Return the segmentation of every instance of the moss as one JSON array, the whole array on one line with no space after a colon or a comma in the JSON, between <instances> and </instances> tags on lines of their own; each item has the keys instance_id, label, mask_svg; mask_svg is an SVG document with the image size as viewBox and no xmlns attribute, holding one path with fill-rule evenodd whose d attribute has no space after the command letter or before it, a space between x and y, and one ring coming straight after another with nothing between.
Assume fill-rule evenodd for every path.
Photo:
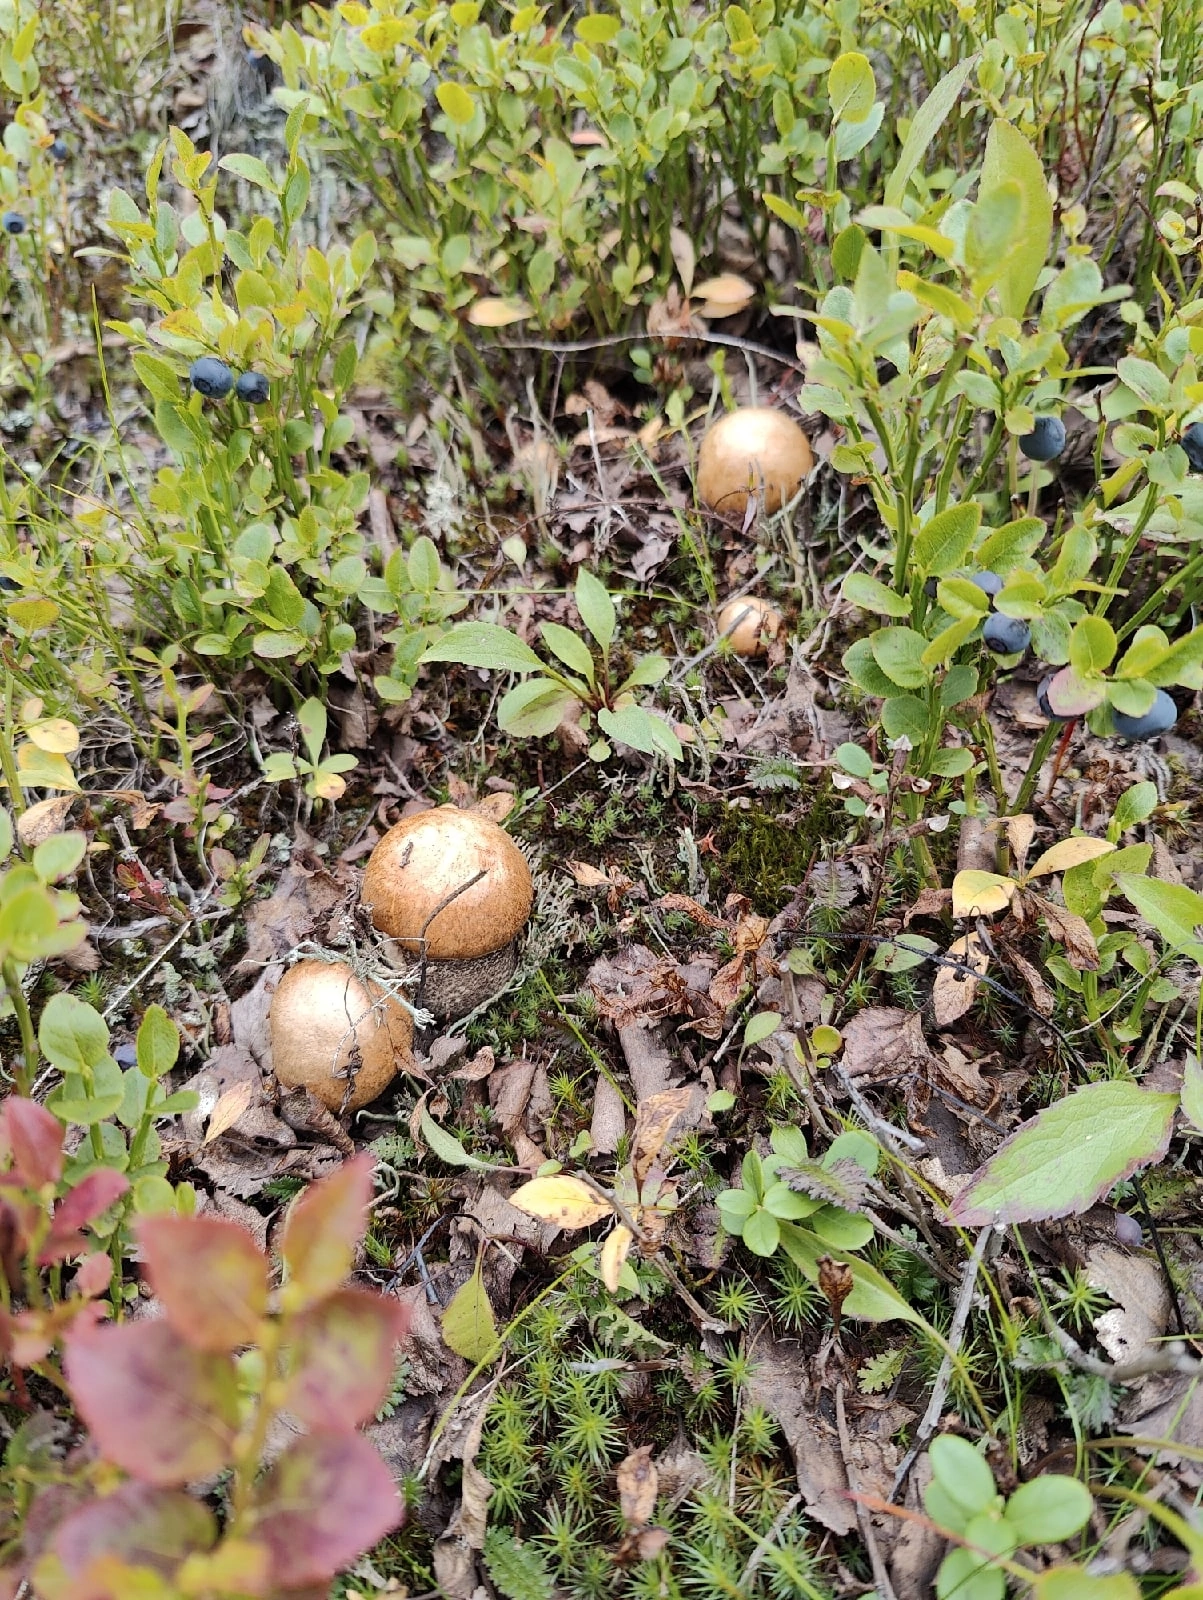
<instances>
[{"instance_id":1,"label":"moss","mask_svg":"<svg viewBox=\"0 0 1203 1600\"><path fill-rule=\"evenodd\" d=\"M791 888L802 883L810 866L825 841L843 837L848 824L837 799L826 786L815 793L804 811L783 815L777 806L754 806L749 810L723 808L720 819L711 814L704 819L705 825L714 827L721 856L716 863L709 857L713 890L719 895L733 891L748 895L758 913L771 916L781 909Z\"/></svg>"}]
</instances>

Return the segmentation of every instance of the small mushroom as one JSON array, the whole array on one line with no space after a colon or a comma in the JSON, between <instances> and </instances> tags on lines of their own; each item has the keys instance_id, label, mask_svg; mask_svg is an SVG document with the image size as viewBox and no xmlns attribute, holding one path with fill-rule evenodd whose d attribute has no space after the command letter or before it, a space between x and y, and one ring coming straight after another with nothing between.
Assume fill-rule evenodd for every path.
<instances>
[{"instance_id":1,"label":"small mushroom","mask_svg":"<svg viewBox=\"0 0 1203 1600\"><path fill-rule=\"evenodd\" d=\"M273 997L269 1014L274 1075L285 1088L305 1087L332 1112L356 1111L377 1098L399 1072L412 1063L413 1022L409 1011L376 984L360 980L346 963L309 959L294 965L282 978Z\"/></svg>"},{"instance_id":2,"label":"small mushroom","mask_svg":"<svg viewBox=\"0 0 1203 1600\"><path fill-rule=\"evenodd\" d=\"M776 638L782 627L782 616L765 600L752 594L727 601L717 618L719 634L727 639L731 649L742 657L755 657L765 653L766 644Z\"/></svg>"},{"instance_id":3,"label":"small mushroom","mask_svg":"<svg viewBox=\"0 0 1203 1600\"><path fill-rule=\"evenodd\" d=\"M797 423L782 411L767 407L742 408L724 416L705 433L699 453L696 486L702 502L714 511L741 516L752 496L762 497L763 509L770 514L794 497L812 469L813 457L807 438Z\"/></svg>"},{"instance_id":4,"label":"small mushroom","mask_svg":"<svg viewBox=\"0 0 1203 1600\"><path fill-rule=\"evenodd\" d=\"M446 805L406 818L389 830L373 850L365 871L361 896L375 926L410 965L425 958L425 979L415 999L442 1020L463 1016L502 988L516 966L515 939L527 920L533 900L533 884L526 860L509 835L482 814Z\"/></svg>"}]
</instances>

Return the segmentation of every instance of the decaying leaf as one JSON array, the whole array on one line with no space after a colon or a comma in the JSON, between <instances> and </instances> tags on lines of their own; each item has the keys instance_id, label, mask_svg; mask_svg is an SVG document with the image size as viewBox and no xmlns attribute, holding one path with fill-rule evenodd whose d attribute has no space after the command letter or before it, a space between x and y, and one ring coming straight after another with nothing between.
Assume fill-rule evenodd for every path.
<instances>
[{"instance_id":1,"label":"decaying leaf","mask_svg":"<svg viewBox=\"0 0 1203 1600\"><path fill-rule=\"evenodd\" d=\"M600 1198L581 1180L567 1175L557 1175L533 1179L522 1185L509 1197L511 1204L542 1221L551 1222L570 1231L587 1227L613 1214L611 1206Z\"/></svg>"},{"instance_id":2,"label":"decaying leaf","mask_svg":"<svg viewBox=\"0 0 1203 1600\"><path fill-rule=\"evenodd\" d=\"M620 1498L620 1509L625 1522L632 1528L643 1527L650 1523L654 1514L658 1491L658 1472L652 1457L652 1446L646 1445L629 1454L616 1468L616 1481Z\"/></svg>"},{"instance_id":3,"label":"decaying leaf","mask_svg":"<svg viewBox=\"0 0 1203 1600\"><path fill-rule=\"evenodd\" d=\"M1036 830L1036 819L1031 815L1027 813L1007 818L1005 824L1007 842L1012 854L1016 870L1022 873Z\"/></svg>"},{"instance_id":4,"label":"decaying leaf","mask_svg":"<svg viewBox=\"0 0 1203 1600\"><path fill-rule=\"evenodd\" d=\"M949 958L963 964L960 968L941 966L937 971L932 990L933 1010L937 1027L944 1028L964 1015L972 1005L978 988L978 976L985 974L989 966L989 959L984 943L975 931L953 942L948 951ZM973 970L965 972L965 966Z\"/></svg>"},{"instance_id":5,"label":"decaying leaf","mask_svg":"<svg viewBox=\"0 0 1203 1600\"><path fill-rule=\"evenodd\" d=\"M853 1291L854 1283L851 1265L825 1255L818 1259L818 1282L820 1290L827 1300L831 1312L834 1332L838 1335L841 1322L843 1305Z\"/></svg>"},{"instance_id":6,"label":"decaying leaf","mask_svg":"<svg viewBox=\"0 0 1203 1600\"><path fill-rule=\"evenodd\" d=\"M697 1086L667 1090L643 1100L638 1107L634 1132L632 1162L633 1172L637 1185L641 1186L649 1171L673 1136L695 1121L701 1110L702 1094Z\"/></svg>"},{"instance_id":7,"label":"decaying leaf","mask_svg":"<svg viewBox=\"0 0 1203 1600\"><path fill-rule=\"evenodd\" d=\"M50 798L34 803L17 818L16 828L18 839L23 846L32 849L47 838L62 831L68 814L76 798L69 794Z\"/></svg>"},{"instance_id":8,"label":"decaying leaf","mask_svg":"<svg viewBox=\"0 0 1203 1600\"><path fill-rule=\"evenodd\" d=\"M624 1224L618 1223L603 1243L600 1254L600 1270L603 1283L611 1294L617 1292L622 1269L634 1239L632 1232Z\"/></svg>"},{"instance_id":9,"label":"decaying leaf","mask_svg":"<svg viewBox=\"0 0 1203 1600\"><path fill-rule=\"evenodd\" d=\"M952 915L957 918L976 915L989 915L1005 909L1019 887L1013 880L995 873L971 870L955 874L952 889Z\"/></svg>"},{"instance_id":10,"label":"decaying leaf","mask_svg":"<svg viewBox=\"0 0 1203 1600\"><path fill-rule=\"evenodd\" d=\"M230 1129L250 1106L254 1093L254 1087L249 1081L236 1083L221 1095L210 1116L203 1143L208 1144Z\"/></svg>"},{"instance_id":11,"label":"decaying leaf","mask_svg":"<svg viewBox=\"0 0 1203 1600\"><path fill-rule=\"evenodd\" d=\"M1098 948L1089 926L1080 915L1028 891L1025 898L1044 920L1050 936L1062 944L1070 965L1077 971L1097 971L1099 964Z\"/></svg>"}]
</instances>

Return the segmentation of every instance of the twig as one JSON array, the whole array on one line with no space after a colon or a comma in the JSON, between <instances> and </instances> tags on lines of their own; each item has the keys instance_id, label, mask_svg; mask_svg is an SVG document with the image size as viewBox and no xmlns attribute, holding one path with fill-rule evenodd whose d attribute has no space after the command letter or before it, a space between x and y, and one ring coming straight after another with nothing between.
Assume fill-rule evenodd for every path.
<instances>
[{"instance_id":1,"label":"twig","mask_svg":"<svg viewBox=\"0 0 1203 1600\"><path fill-rule=\"evenodd\" d=\"M1164 1372L1173 1372L1196 1378L1203 1375L1203 1362L1189 1355L1183 1342L1173 1341L1160 1348L1122 1364L1107 1362L1087 1354L1067 1332L1046 1312L1043 1319L1047 1330L1060 1347L1069 1365L1089 1375L1100 1377L1117 1384L1124 1384L1146 1375ZM1063 1364L1054 1362L1047 1366L1058 1367ZM1031 1363L1033 1367L1045 1364Z\"/></svg>"},{"instance_id":2,"label":"twig","mask_svg":"<svg viewBox=\"0 0 1203 1600\"><path fill-rule=\"evenodd\" d=\"M878 1116L852 1081L851 1076L840 1061L832 1060L831 1068L858 1114L877 1139L897 1157L896 1145L917 1154L925 1154L927 1150L926 1142L917 1136Z\"/></svg>"},{"instance_id":3,"label":"twig","mask_svg":"<svg viewBox=\"0 0 1203 1600\"><path fill-rule=\"evenodd\" d=\"M977 1278L993 1227L989 1225L981 1230L969 1260L966 1264L948 1336L947 1347L934 1383L928 1405L916 1431L914 1443L896 1470L889 1499L894 1500L916 1459L937 1425L951 1381L955 1356L960 1347L971 1306Z\"/></svg>"},{"instance_id":4,"label":"twig","mask_svg":"<svg viewBox=\"0 0 1203 1600\"><path fill-rule=\"evenodd\" d=\"M751 1553L738 1581L737 1588L740 1593L748 1593L751 1580L761 1564L765 1554L776 1542L787 1520L801 1502L802 1497L800 1493L794 1493L779 1512L770 1528L760 1538Z\"/></svg>"},{"instance_id":5,"label":"twig","mask_svg":"<svg viewBox=\"0 0 1203 1600\"><path fill-rule=\"evenodd\" d=\"M854 1501L862 1541L868 1553L878 1596L883 1600L897 1600L876 1538L868 1508L857 1497ZM842 1381L835 1386L835 1403L837 1427L845 1474L850 1492L855 1496L860 1492L852 1466L851 1444L846 1421L844 1403L844 1385Z\"/></svg>"},{"instance_id":6,"label":"twig","mask_svg":"<svg viewBox=\"0 0 1203 1600\"><path fill-rule=\"evenodd\" d=\"M517 340L499 342L499 348L503 350L536 350L558 355L566 355L613 347L625 343L640 343L657 338L643 330L628 333L609 335L605 337L562 342ZM723 335L699 331L692 331L687 337L688 341L736 349L773 361L805 376L805 369L798 360L750 340L732 335Z\"/></svg>"}]
</instances>

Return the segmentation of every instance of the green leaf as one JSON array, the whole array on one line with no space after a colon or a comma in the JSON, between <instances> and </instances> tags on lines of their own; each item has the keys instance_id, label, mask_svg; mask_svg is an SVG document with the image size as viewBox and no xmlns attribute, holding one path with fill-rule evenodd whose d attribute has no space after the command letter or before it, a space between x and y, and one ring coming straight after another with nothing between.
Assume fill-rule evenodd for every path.
<instances>
[{"instance_id":1,"label":"green leaf","mask_svg":"<svg viewBox=\"0 0 1203 1600\"><path fill-rule=\"evenodd\" d=\"M1127 873L1115 873L1115 881L1120 890L1172 948L1193 953L1200 943L1199 927L1203 925L1203 896L1185 886Z\"/></svg>"},{"instance_id":2,"label":"green leaf","mask_svg":"<svg viewBox=\"0 0 1203 1600\"><path fill-rule=\"evenodd\" d=\"M178 1029L164 1008L156 1003L147 1007L138 1031L136 1042L136 1059L139 1070L147 1078L158 1079L173 1068L179 1055L180 1041Z\"/></svg>"},{"instance_id":3,"label":"green leaf","mask_svg":"<svg viewBox=\"0 0 1203 1600\"><path fill-rule=\"evenodd\" d=\"M950 507L934 516L915 536L914 561L925 576L944 576L963 565L980 524L981 507L975 502Z\"/></svg>"},{"instance_id":4,"label":"green leaf","mask_svg":"<svg viewBox=\"0 0 1203 1600\"><path fill-rule=\"evenodd\" d=\"M872 969L892 973L900 973L911 969L923 963L927 955L935 953L938 948L936 941L926 936L908 932L895 943L882 943L876 949L871 963Z\"/></svg>"},{"instance_id":5,"label":"green leaf","mask_svg":"<svg viewBox=\"0 0 1203 1600\"><path fill-rule=\"evenodd\" d=\"M572 671L578 674L591 686L595 678L594 660L588 647L578 635L568 628L552 622L543 622L540 627L541 636L550 651Z\"/></svg>"},{"instance_id":6,"label":"green leaf","mask_svg":"<svg viewBox=\"0 0 1203 1600\"><path fill-rule=\"evenodd\" d=\"M923 635L908 627L892 627L873 634L869 640L874 660L891 683L903 688L922 688L930 679L930 670L922 664L927 642Z\"/></svg>"},{"instance_id":7,"label":"green leaf","mask_svg":"<svg viewBox=\"0 0 1203 1600\"><path fill-rule=\"evenodd\" d=\"M840 55L830 69L827 82L833 120L859 124L868 118L875 99L875 79L869 59L861 52L851 51Z\"/></svg>"},{"instance_id":8,"label":"green leaf","mask_svg":"<svg viewBox=\"0 0 1203 1600\"><path fill-rule=\"evenodd\" d=\"M878 665L874 656L871 637L858 640L843 653L842 664L850 679L863 693L880 698L893 694L895 686Z\"/></svg>"},{"instance_id":9,"label":"green leaf","mask_svg":"<svg viewBox=\"0 0 1203 1600\"><path fill-rule=\"evenodd\" d=\"M920 746L927 733L930 719L927 702L915 696L903 695L886 698L881 708L881 723L887 737L894 740L905 736L913 746Z\"/></svg>"},{"instance_id":10,"label":"green leaf","mask_svg":"<svg viewBox=\"0 0 1203 1600\"><path fill-rule=\"evenodd\" d=\"M38 1031L39 1044L48 1061L64 1073L75 1072L86 1074L108 1058L109 1030L100 1015L90 1006L72 995L60 993L52 996L43 1008Z\"/></svg>"},{"instance_id":11,"label":"green leaf","mask_svg":"<svg viewBox=\"0 0 1203 1600\"><path fill-rule=\"evenodd\" d=\"M991 1563L989 1558L965 1547L957 1547L950 1551L941 1564L936 1576L936 1600L1004 1600L1006 1589L1006 1579L1003 1571Z\"/></svg>"},{"instance_id":12,"label":"green leaf","mask_svg":"<svg viewBox=\"0 0 1203 1600\"><path fill-rule=\"evenodd\" d=\"M1038 1545L1059 1543L1070 1538L1087 1523L1093 1508L1093 1500L1089 1491L1078 1480L1064 1475L1048 1474L1021 1484L1007 1502L1004 1515L1019 1545Z\"/></svg>"},{"instance_id":13,"label":"green leaf","mask_svg":"<svg viewBox=\"0 0 1203 1600\"><path fill-rule=\"evenodd\" d=\"M14 840L14 834L12 821L10 813L5 809L0 809L0 861L5 860L12 852Z\"/></svg>"},{"instance_id":14,"label":"green leaf","mask_svg":"<svg viewBox=\"0 0 1203 1600\"><path fill-rule=\"evenodd\" d=\"M992 570L1005 577L1019 561L1033 554L1045 538L1048 532L1044 519L1023 517L1007 523L988 533L976 551L976 560L983 569Z\"/></svg>"},{"instance_id":15,"label":"green leaf","mask_svg":"<svg viewBox=\"0 0 1203 1600\"><path fill-rule=\"evenodd\" d=\"M1186 1058L1183 1085L1181 1092L1181 1111L1196 1129L1203 1132L1203 1068L1193 1054L1188 1054Z\"/></svg>"},{"instance_id":16,"label":"green leaf","mask_svg":"<svg viewBox=\"0 0 1203 1600\"><path fill-rule=\"evenodd\" d=\"M654 686L662 681L671 669L671 664L666 657L652 654L637 661L631 673L622 685L620 692L640 687Z\"/></svg>"},{"instance_id":17,"label":"green leaf","mask_svg":"<svg viewBox=\"0 0 1203 1600\"><path fill-rule=\"evenodd\" d=\"M621 29L621 18L611 14L597 13L578 18L574 25L574 31L577 38L589 44L602 45L610 43Z\"/></svg>"},{"instance_id":18,"label":"green leaf","mask_svg":"<svg viewBox=\"0 0 1203 1600\"><path fill-rule=\"evenodd\" d=\"M992 1223L1012 1224L1056 1218L1085 1211L1115 1183L1162 1156L1169 1144L1178 1095L1151 1093L1126 1080L1085 1084L1022 1125L974 1175L952 1204L949 1219L958 1226L979 1227Z\"/></svg>"},{"instance_id":19,"label":"green leaf","mask_svg":"<svg viewBox=\"0 0 1203 1600\"><path fill-rule=\"evenodd\" d=\"M1033 1577L1032 1600L1141 1600L1141 1591L1135 1579L1125 1574L1098 1575L1078 1566L1055 1566ZM1178 1600L1199 1600L1190 1590L1180 1591Z\"/></svg>"},{"instance_id":20,"label":"green leaf","mask_svg":"<svg viewBox=\"0 0 1203 1600\"><path fill-rule=\"evenodd\" d=\"M773 1255L776 1250L781 1237L781 1225L776 1217L763 1208L757 1208L750 1215L744 1225L742 1235L745 1245L756 1254L765 1257Z\"/></svg>"},{"instance_id":21,"label":"green leaf","mask_svg":"<svg viewBox=\"0 0 1203 1600\"><path fill-rule=\"evenodd\" d=\"M934 1483L953 1503L966 1521L991 1507L997 1498L998 1492L992 1471L982 1456L967 1440L951 1434L944 1434L934 1440L929 1451ZM925 1503L931 1509L925 1492Z\"/></svg>"},{"instance_id":22,"label":"green leaf","mask_svg":"<svg viewBox=\"0 0 1203 1600\"><path fill-rule=\"evenodd\" d=\"M498 707L498 724L502 731L522 737L545 737L555 731L576 702L576 697L567 689L542 676L536 676L513 687L502 699Z\"/></svg>"},{"instance_id":23,"label":"green leaf","mask_svg":"<svg viewBox=\"0 0 1203 1600\"><path fill-rule=\"evenodd\" d=\"M744 1046L753 1046L768 1038L776 1031L782 1020L781 1015L775 1012L763 1012L750 1017L744 1032Z\"/></svg>"},{"instance_id":24,"label":"green leaf","mask_svg":"<svg viewBox=\"0 0 1203 1600\"><path fill-rule=\"evenodd\" d=\"M780 1246L811 1282L818 1282L818 1257L827 1254L847 1262L853 1273L853 1290L842 1307L846 1316L872 1321L900 1320L926 1326L924 1319L880 1272L860 1259L823 1246L809 1229L794 1223L780 1223Z\"/></svg>"},{"instance_id":25,"label":"green leaf","mask_svg":"<svg viewBox=\"0 0 1203 1600\"><path fill-rule=\"evenodd\" d=\"M1158 412L1170 407L1171 401L1171 383L1153 363L1134 356L1125 356L1118 361L1116 369L1120 380L1151 408Z\"/></svg>"},{"instance_id":26,"label":"green leaf","mask_svg":"<svg viewBox=\"0 0 1203 1600\"><path fill-rule=\"evenodd\" d=\"M448 1165L472 1168L479 1170L494 1170L493 1165L469 1154L459 1140L436 1123L423 1107L419 1121L422 1138L437 1157Z\"/></svg>"},{"instance_id":27,"label":"green leaf","mask_svg":"<svg viewBox=\"0 0 1203 1600\"><path fill-rule=\"evenodd\" d=\"M851 573L845 578L842 588L843 598L862 609L878 614L899 618L910 616L910 601L889 588L878 580L864 573Z\"/></svg>"},{"instance_id":28,"label":"green leaf","mask_svg":"<svg viewBox=\"0 0 1203 1600\"><path fill-rule=\"evenodd\" d=\"M290 629L277 630L273 629L257 633L253 638L252 647L254 654L262 659L284 659L300 654L307 648L308 642L303 634L298 631Z\"/></svg>"},{"instance_id":29,"label":"green leaf","mask_svg":"<svg viewBox=\"0 0 1203 1600\"><path fill-rule=\"evenodd\" d=\"M574 592L575 601L584 625L603 651L608 650L615 635L617 624L617 616L613 601L604 584L586 569L580 568Z\"/></svg>"},{"instance_id":30,"label":"green leaf","mask_svg":"<svg viewBox=\"0 0 1203 1600\"><path fill-rule=\"evenodd\" d=\"M322 702L315 698L308 698L297 711L297 722L301 729L311 764L316 766L320 759L327 732L327 712Z\"/></svg>"},{"instance_id":31,"label":"green leaf","mask_svg":"<svg viewBox=\"0 0 1203 1600\"><path fill-rule=\"evenodd\" d=\"M613 711L603 707L597 714L598 725L610 737L646 754L661 754L673 761L682 760L683 751L677 736L664 720L640 707L629 705Z\"/></svg>"},{"instance_id":32,"label":"green leaf","mask_svg":"<svg viewBox=\"0 0 1203 1600\"><path fill-rule=\"evenodd\" d=\"M1032 146L1010 123L1000 118L993 123L986 144L980 189L983 197L1004 184L1017 184L1022 200L1021 223L995 284L1002 314L1021 319L1037 280L1047 260L1052 232L1053 208L1041 161Z\"/></svg>"},{"instance_id":33,"label":"green leaf","mask_svg":"<svg viewBox=\"0 0 1203 1600\"><path fill-rule=\"evenodd\" d=\"M544 664L532 649L507 629L492 623L476 621L454 624L425 651L421 659L422 663L447 662L488 670L525 671L542 669Z\"/></svg>"},{"instance_id":34,"label":"green leaf","mask_svg":"<svg viewBox=\"0 0 1203 1600\"><path fill-rule=\"evenodd\" d=\"M441 1328L444 1341L450 1349L474 1365L487 1360L501 1348L493 1309L483 1283L480 1258L474 1272L451 1299L443 1313Z\"/></svg>"},{"instance_id":35,"label":"green leaf","mask_svg":"<svg viewBox=\"0 0 1203 1600\"><path fill-rule=\"evenodd\" d=\"M1105 672L1114 658L1117 643L1114 630L1104 617L1084 616L1074 626L1070 636L1069 663L1080 676L1086 677Z\"/></svg>"},{"instance_id":36,"label":"green leaf","mask_svg":"<svg viewBox=\"0 0 1203 1600\"><path fill-rule=\"evenodd\" d=\"M252 155L240 153L233 153L223 157L218 163L219 168L230 172L252 184L273 193L278 193L278 187L270 171L262 160Z\"/></svg>"},{"instance_id":37,"label":"green leaf","mask_svg":"<svg viewBox=\"0 0 1203 1600\"><path fill-rule=\"evenodd\" d=\"M889 207L900 207L911 176L917 170L931 142L950 113L969 75L980 59L976 53L963 58L939 80L913 117L907 136L884 189L884 204Z\"/></svg>"}]
</instances>

